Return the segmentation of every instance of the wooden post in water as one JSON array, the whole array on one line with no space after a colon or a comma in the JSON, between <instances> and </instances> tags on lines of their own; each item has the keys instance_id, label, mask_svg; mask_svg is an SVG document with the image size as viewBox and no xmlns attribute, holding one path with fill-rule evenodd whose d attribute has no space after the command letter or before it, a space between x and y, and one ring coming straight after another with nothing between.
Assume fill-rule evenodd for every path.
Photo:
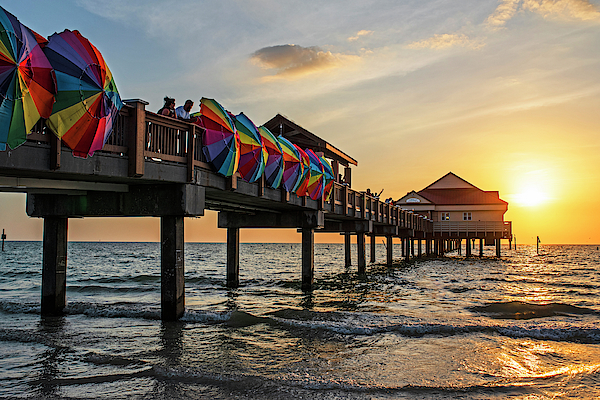
<instances>
[{"instance_id":1,"label":"wooden post in water","mask_svg":"<svg viewBox=\"0 0 600 400\"><path fill-rule=\"evenodd\" d=\"M414 238L411 238L410 241L410 249L411 257L414 258L415 256L414 242L415 242Z\"/></svg>"},{"instance_id":2,"label":"wooden post in water","mask_svg":"<svg viewBox=\"0 0 600 400\"><path fill-rule=\"evenodd\" d=\"M240 232L239 228L227 228L227 278L226 283L227 287L232 288L237 288L239 285L239 244Z\"/></svg>"},{"instance_id":3,"label":"wooden post in water","mask_svg":"<svg viewBox=\"0 0 600 400\"><path fill-rule=\"evenodd\" d=\"M371 263L375 263L376 261L376 236L373 234L371 234L370 237L370 261Z\"/></svg>"},{"instance_id":4,"label":"wooden post in water","mask_svg":"<svg viewBox=\"0 0 600 400\"><path fill-rule=\"evenodd\" d=\"M481 238L479 241L479 256L482 257L483 257L483 251L484 243L484 239Z\"/></svg>"},{"instance_id":5,"label":"wooden post in water","mask_svg":"<svg viewBox=\"0 0 600 400\"><path fill-rule=\"evenodd\" d=\"M5 233L5 229L3 229L1 237L2 243L2 251L6 250L5 249L5 241L6 237L7 237Z\"/></svg>"},{"instance_id":6,"label":"wooden post in water","mask_svg":"<svg viewBox=\"0 0 600 400\"><path fill-rule=\"evenodd\" d=\"M345 266L348 267L352 265L351 258L351 236L348 232L344 234L345 248Z\"/></svg>"},{"instance_id":7,"label":"wooden post in water","mask_svg":"<svg viewBox=\"0 0 600 400\"><path fill-rule=\"evenodd\" d=\"M387 249L386 247L387 253L387 266L392 266L393 262L393 238L390 234L386 237L387 241Z\"/></svg>"},{"instance_id":8,"label":"wooden post in water","mask_svg":"<svg viewBox=\"0 0 600 400\"><path fill-rule=\"evenodd\" d=\"M410 261L410 244L411 240L410 238L406 238L404 242L405 244L404 255L405 253L405 261L408 262Z\"/></svg>"},{"instance_id":9,"label":"wooden post in water","mask_svg":"<svg viewBox=\"0 0 600 400\"><path fill-rule=\"evenodd\" d=\"M185 297L184 290L185 286L184 275L184 216L161 216L161 319L167 321L173 321L178 319L183 315L185 307Z\"/></svg>"},{"instance_id":10,"label":"wooden post in water","mask_svg":"<svg viewBox=\"0 0 600 400\"><path fill-rule=\"evenodd\" d=\"M358 264L358 273L363 276L366 272L366 268L365 247L365 233L360 232L358 233L357 234L357 242Z\"/></svg>"},{"instance_id":11,"label":"wooden post in water","mask_svg":"<svg viewBox=\"0 0 600 400\"><path fill-rule=\"evenodd\" d=\"M467 238L466 243L466 257L471 257L472 253L472 247L471 249L472 242L470 238Z\"/></svg>"},{"instance_id":12,"label":"wooden post in water","mask_svg":"<svg viewBox=\"0 0 600 400\"><path fill-rule=\"evenodd\" d=\"M420 257L422 256L422 245L420 237L417 242L418 242L417 252L417 256Z\"/></svg>"},{"instance_id":13,"label":"wooden post in water","mask_svg":"<svg viewBox=\"0 0 600 400\"><path fill-rule=\"evenodd\" d=\"M496 255L497 257L501 257L501 240L502 239L498 238L496 240Z\"/></svg>"},{"instance_id":14,"label":"wooden post in water","mask_svg":"<svg viewBox=\"0 0 600 400\"><path fill-rule=\"evenodd\" d=\"M42 278L41 301L41 315L53 316L62 314L63 310L66 305L66 277L67 255L67 240L68 218L62 217L44 217L43 248L43 261Z\"/></svg>"},{"instance_id":15,"label":"wooden post in water","mask_svg":"<svg viewBox=\"0 0 600 400\"><path fill-rule=\"evenodd\" d=\"M314 278L314 228L302 228L302 291L311 291Z\"/></svg>"},{"instance_id":16,"label":"wooden post in water","mask_svg":"<svg viewBox=\"0 0 600 400\"><path fill-rule=\"evenodd\" d=\"M401 257L404 258L405 256L405 240L406 240L405 238L401 238Z\"/></svg>"},{"instance_id":17,"label":"wooden post in water","mask_svg":"<svg viewBox=\"0 0 600 400\"><path fill-rule=\"evenodd\" d=\"M457 239L458 255L461 255L462 253L462 239Z\"/></svg>"}]
</instances>

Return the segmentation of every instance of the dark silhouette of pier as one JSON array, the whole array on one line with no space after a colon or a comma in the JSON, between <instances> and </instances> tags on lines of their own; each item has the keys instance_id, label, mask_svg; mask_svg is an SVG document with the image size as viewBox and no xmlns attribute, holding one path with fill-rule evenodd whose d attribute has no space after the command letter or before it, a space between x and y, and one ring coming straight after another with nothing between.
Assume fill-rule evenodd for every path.
<instances>
[{"instance_id":1,"label":"dark silhouette of pier","mask_svg":"<svg viewBox=\"0 0 600 400\"><path fill-rule=\"evenodd\" d=\"M141 100L129 100L121 111L114 131L103 149L86 159L72 157L68 148L62 146L60 140L39 123L25 144L12 151L0 152L0 191L27 192L26 209L28 216L44 218L41 310L44 315L60 314L66 304L67 242L68 219L86 217L124 217L145 216L160 217L161 245L161 301L162 319L176 320L184 313L184 217L203 217L205 209L218 211L218 226L227 230L227 286L239 286L239 234L241 228L296 228L302 233L302 289L311 290L314 277L314 234L321 232L336 232L345 235L346 265L351 265L351 235L356 236L358 273L364 274L366 270L365 238L371 239L371 262L375 261L376 237L385 238L387 249L386 263L391 266L393 259L393 238L400 238L402 245L402 257L407 260L424 255L439 255L458 248L461 239L470 237L468 232L434 232L431 220L351 188L351 166L358 163L337 148L280 115L265 124L276 134L280 134L302 146L310 147L332 160L336 179L330 200L313 200L306 196L301 197L283 190L266 187L263 179L255 183L248 183L234 176L227 178L216 173L204 160L202 151L201 128L196 125L161 116L145 110L147 103ZM492 232L493 237L504 237L502 232Z\"/></svg>"}]
</instances>

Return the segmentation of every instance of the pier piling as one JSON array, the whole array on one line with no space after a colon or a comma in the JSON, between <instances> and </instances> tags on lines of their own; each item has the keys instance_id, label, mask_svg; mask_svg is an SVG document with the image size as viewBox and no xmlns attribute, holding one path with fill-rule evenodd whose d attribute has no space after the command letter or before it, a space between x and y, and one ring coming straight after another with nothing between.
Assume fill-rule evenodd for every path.
<instances>
[{"instance_id":1,"label":"pier piling","mask_svg":"<svg viewBox=\"0 0 600 400\"><path fill-rule=\"evenodd\" d=\"M232 288L237 288L239 285L239 250L240 228L227 228L227 279L226 283L227 287Z\"/></svg>"},{"instance_id":2,"label":"pier piling","mask_svg":"<svg viewBox=\"0 0 600 400\"><path fill-rule=\"evenodd\" d=\"M184 216L161 216L161 314L162 320L169 321L173 321L178 319L183 315L185 306L184 289L185 284L184 279Z\"/></svg>"},{"instance_id":3,"label":"pier piling","mask_svg":"<svg viewBox=\"0 0 600 400\"><path fill-rule=\"evenodd\" d=\"M310 228L302 228L302 291L311 291L314 278L314 229Z\"/></svg>"},{"instance_id":4,"label":"pier piling","mask_svg":"<svg viewBox=\"0 0 600 400\"><path fill-rule=\"evenodd\" d=\"M53 316L62 314L63 310L66 305L66 277L67 255L67 240L68 218L62 217L44 217L43 246L43 265L42 274L41 315Z\"/></svg>"},{"instance_id":5,"label":"pier piling","mask_svg":"<svg viewBox=\"0 0 600 400\"><path fill-rule=\"evenodd\" d=\"M358 261L357 259L358 267L358 273L363 276L366 272L366 268L365 245L365 233L359 232L357 235L357 247Z\"/></svg>"},{"instance_id":6,"label":"pier piling","mask_svg":"<svg viewBox=\"0 0 600 400\"><path fill-rule=\"evenodd\" d=\"M376 261L376 237L373 233L371 236L370 234L370 261L371 263L375 263Z\"/></svg>"},{"instance_id":7,"label":"pier piling","mask_svg":"<svg viewBox=\"0 0 600 400\"><path fill-rule=\"evenodd\" d=\"M345 266L348 267L352 265L351 256L351 236L348 232L344 234L345 248Z\"/></svg>"},{"instance_id":8,"label":"pier piling","mask_svg":"<svg viewBox=\"0 0 600 400\"><path fill-rule=\"evenodd\" d=\"M387 248L386 246L387 254L387 266L392 266L393 260L393 237L389 235L387 237L386 235L387 243Z\"/></svg>"}]
</instances>

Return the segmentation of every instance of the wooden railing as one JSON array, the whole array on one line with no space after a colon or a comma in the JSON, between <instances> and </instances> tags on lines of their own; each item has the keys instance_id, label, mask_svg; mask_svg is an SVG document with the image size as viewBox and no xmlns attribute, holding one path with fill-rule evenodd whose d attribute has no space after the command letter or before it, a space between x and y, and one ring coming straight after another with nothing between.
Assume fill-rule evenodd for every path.
<instances>
[{"instance_id":1,"label":"wooden railing","mask_svg":"<svg viewBox=\"0 0 600 400\"><path fill-rule=\"evenodd\" d=\"M144 172L144 161L151 160L187 164L189 181L193 181L193 172L195 167L211 169L210 165L206 163L202 149L202 128L197 125L166 117L145 110L146 103L142 101L131 101L124 105L116 119L113 132L100 152L118 154L129 158L129 176L141 176ZM322 202L320 207L338 215L337 210L341 210L341 215L409 229L431 232L432 222L417 214L403 210L393 204L382 202L377 198L366 193L353 190L348 186L335 182L329 202ZM49 131L41 120L28 137L28 141L51 142L56 161L53 169L60 168L60 154L62 146L58 146L58 140Z\"/></svg>"},{"instance_id":2,"label":"wooden railing","mask_svg":"<svg viewBox=\"0 0 600 400\"><path fill-rule=\"evenodd\" d=\"M467 233L472 234L502 234L502 238L509 238L512 234L512 225L510 221L440 221L436 222L433 222L433 233L463 234Z\"/></svg>"}]
</instances>

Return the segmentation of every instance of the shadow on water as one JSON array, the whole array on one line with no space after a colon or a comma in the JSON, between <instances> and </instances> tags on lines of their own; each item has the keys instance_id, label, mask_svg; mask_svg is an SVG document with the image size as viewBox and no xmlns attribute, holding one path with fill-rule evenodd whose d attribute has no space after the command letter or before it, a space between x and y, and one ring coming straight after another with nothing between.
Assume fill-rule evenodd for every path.
<instances>
[{"instance_id":1,"label":"shadow on water","mask_svg":"<svg viewBox=\"0 0 600 400\"><path fill-rule=\"evenodd\" d=\"M39 334L43 336L46 340L47 350L38 355L37 362L40 366L38 379L32 381L34 392L38 393L41 398L56 398L60 396L60 384L56 382L61 370L60 366L66 361L66 357L69 352L69 347L59 345L65 342L64 335L66 322L65 317L41 317L39 324Z\"/></svg>"}]
</instances>

